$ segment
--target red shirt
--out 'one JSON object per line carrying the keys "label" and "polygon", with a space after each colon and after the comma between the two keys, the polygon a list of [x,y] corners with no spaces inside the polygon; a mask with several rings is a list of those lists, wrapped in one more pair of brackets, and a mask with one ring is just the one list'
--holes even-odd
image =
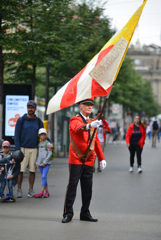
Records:
{"label": "red shirt", "polygon": [[[138,143],[138,144],[142,149],[144,144],[145,144],[145,142],[146,134],[145,129],[140,123],[139,127],[140,131],[141,131],[142,135],[139,142]],[[130,141],[132,134],[134,126],[134,122],[133,124],[130,124],[126,134],[126,144],[130,144]]]}
{"label": "red shirt", "polygon": [[[84,154],[85,154],[88,147],[89,141],[90,143],[89,136],[89,129],[87,132],[86,127],[87,123],[85,123],[80,115],[75,115],[77,116],[72,117],[70,121],[69,127],[69,131],[71,136],[78,147],[82,152]],[[95,151],[97,155],[99,160],[100,161],[105,160],[105,157],[102,150],[97,134],[96,134],[94,139],[95,141],[94,145],[94,149],[91,154],[89,158],[87,160],[85,164],[86,165],[90,166],[94,166],[95,156]],[[82,162],[73,150],[70,143],[69,150],[69,163],[78,165],[79,164],[83,164]]]}

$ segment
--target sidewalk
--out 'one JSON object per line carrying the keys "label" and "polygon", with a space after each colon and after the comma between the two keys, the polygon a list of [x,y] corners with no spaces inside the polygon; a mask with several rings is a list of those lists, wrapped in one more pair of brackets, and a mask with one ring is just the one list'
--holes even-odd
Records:
{"label": "sidewalk", "polygon": [[[80,187],[78,186],[77,196],[74,206],[74,216],[72,222],[65,224],[61,224],[66,188],[68,181],[68,158],[56,158],[50,168],[48,177],[49,189],[51,196],[47,199],[41,199],[27,198],[28,186],[28,174],[24,173],[24,179],[22,187],[23,191],[23,199],[17,199],[17,203],[8,203],[0,204],[0,233],[1,239],[24,240],[68,240],[66,239],[75,240],[100,240],[160,240],[161,238],[161,176],[160,172],[161,160],[161,144],[157,144],[157,148],[151,148],[151,144],[147,142],[143,152],[143,174],[136,174],[136,161],[135,164],[135,169],[133,173],[129,173],[129,153],[124,142],[118,145],[112,144],[107,146],[105,150],[105,154],[107,162],[107,168],[100,173],[95,172],[93,182],[93,197],[91,202],[90,209],[92,216],[99,219],[97,223],[85,222],[79,221],[79,216],[81,205],[81,198]],[[41,188],[41,176],[37,171],[34,191],[39,192]]]}

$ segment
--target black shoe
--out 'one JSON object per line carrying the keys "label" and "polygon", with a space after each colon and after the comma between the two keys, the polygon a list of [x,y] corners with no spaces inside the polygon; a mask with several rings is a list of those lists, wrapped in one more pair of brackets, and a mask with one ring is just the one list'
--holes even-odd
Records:
{"label": "black shoe", "polygon": [[96,219],[89,215],[90,216],[86,215],[88,216],[80,216],[80,220],[83,221],[97,222],[99,220],[97,219]]}
{"label": "black shoe", "polygon": [[71,217],[67,216],[66,216],[62,219],[62,223],[67,223],[71,221]]}

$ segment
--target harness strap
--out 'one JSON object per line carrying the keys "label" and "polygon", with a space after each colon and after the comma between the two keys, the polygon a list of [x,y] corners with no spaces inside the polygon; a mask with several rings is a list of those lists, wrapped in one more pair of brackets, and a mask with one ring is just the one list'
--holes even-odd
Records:
{"label": "harness strap", "polygon": [[87,155],[87,157],[85,157],[85,156],[82,152],[78,147],[74,141],[71,135],[70,136],[70,143],[72,148],[75,153],[79,158],[82,162],[84,164],[85,164],[87,160],[90,156],[92,152],[92,150],[89,151]]}

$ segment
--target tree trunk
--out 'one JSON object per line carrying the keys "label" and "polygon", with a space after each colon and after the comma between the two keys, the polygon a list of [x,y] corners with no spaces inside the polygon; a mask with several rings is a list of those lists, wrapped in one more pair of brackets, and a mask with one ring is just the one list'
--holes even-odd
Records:
{"label": "tree trunk", "polygon": [[35,89],[36,75],[36,65],[34,62],[33,66],[33,70],[32,83],[32,98],[34,101],[35,95]]}
{"label": "tree trunk", "polygon": [[[4,89],[3,88],[3,76],[4,66],[3,57],[2,46],[0,46],[0,138],[2,138],[3,121],[3,93]],[[1,25],[2,23],[2,19],[0,15],[0,31],[2,31],[2,29]]]}
{"label": "tree trunk", "polygon": [[[35,95],[35,90],[36,76],[36,65],[34,62],[32,65],[33,69],[32,82],[32,98],[34,101]],[[31,22],[30,28],[31,26],[32,37],[32,39],[34,35],[33,26],[33,18],[31,14],[30,18]],[[34,58],[34,48],[32,48],[32,50],[31,50]],[[32,0],[31,1],[31,7],[32,5]]]}
{"label": "tree trunk", "polygon": [[108,107],[107,105],[108,110],[108,118],[110,115],[110,102],[109,98],[107,103]]}
{"label": "tree trunk", "polygon": [[54,115],[54,143],[55,153],[55,157],[58,157],[58,135],[57,120],[57,112],[55,112]]}
{"label": "tree trunk", "polygon": [[126,109],[124,105],[123,106],[123,124],[125,127],[125,111]]}
{"label": "tree trunk", "polygon": [[[55,156],[58,157],[58,134],[57,119],[57,112],[56,112],[52,115],[54,115],[54,144],[55,152]],[[55,95],[57,91],[57,88],[55,85]]]}
{"label": "tree trunk", "polygon": [[46,87],[45,102],[45,120],[48,120],[48,115],[46,114],[49,98],[49,66],[47,66],[46,69]]}

